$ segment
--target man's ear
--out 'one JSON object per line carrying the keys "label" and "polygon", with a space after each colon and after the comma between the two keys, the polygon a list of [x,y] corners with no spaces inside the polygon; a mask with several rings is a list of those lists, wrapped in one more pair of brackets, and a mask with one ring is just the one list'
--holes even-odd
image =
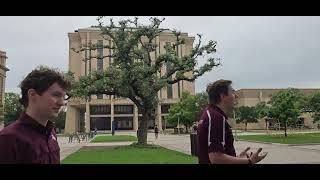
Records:
{"label": "man's ear", "polygon": [[27,93],[28,98],[29,100],[36,96],[37,94],[37,92],[33,89],[29,89]]}
{"label": "man's ear", "polygon": [[222,92],[220,95],[220,100],[222,100],[225,96]]}

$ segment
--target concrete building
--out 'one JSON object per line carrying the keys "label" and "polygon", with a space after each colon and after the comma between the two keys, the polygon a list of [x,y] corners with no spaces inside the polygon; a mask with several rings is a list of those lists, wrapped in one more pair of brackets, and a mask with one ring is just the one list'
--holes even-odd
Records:
{"label": "concrete building", "polygon": [[[94,129],[95,127],[99,130],[110,131],[112,126],[112,120],[115,120],[117,130],[128,130],[137,131],[139,120],[142,117],[137,108],[131,100],[103,94],[104,95],[92,95],[90,101],[86,102],[83,100],[70,100],[67,104],[67,111],[65,129],[65,133],[70,133],[78,131],[85,131],[87,132]],[[73,48],[77,49],[82,44],[86,44],[91,43],[95,44],[112,45],[111,39],[103,39],[100,34],[102,32],[97,28],[91,27],[89,28],[79,29],[72,33],[68,33],[69,41],[69,70],[75,73],[75,77],[78,78],[79,76],[87,74],[93,71],[100,70],[107,68],[113,60],[108,57],[104,59],[93,59],[89,61],[84,61],[85,58],[112,54],[112,51],[108,49],[99,49],[96,51],[84,51],[80,53],[76,53],[70,49]],[[149,127],[152,128],[156,123],[161,130],[171,126],[163,119],[168,113],[169,106],[178,102],[183,90],[187,91],[191,94],[195,94],[195,87],[194,82],[181,81],[181,82],[171,85],[169,85],[158,92],[159,102],[156,112],[156,117],[154,121],[149,122]],[[156,38],[155,42],[158,46],[155,52],[151,54],[151,58],[157,57],[165,52],[164,47],[166,43],[171,43],[175,42],[175,37],[171,31],[164,31]],[[189,37],[187,33],[182,33],[182,37],[186,40],[184,45],[180,45],[177,49],[178,54],[181,57],[191,52],[193,45],[194,37]],[[161,72],[163,75],[165,72],[165,67],[162,67]]]}
{"label": "concrete building", "polygon": [[[6,72],[10,70],[6,67],[6,58],[7,60],[6,52],[0,50],[0,118],[3,118],[4,114],[4,110],[5,94],[5,88]],[[0,123],[0,129],[4,128],[3,127],[3,123],[1,121]]]}
{"label": "concrete building", "polygon": [[[250,106],[248,107],[254,106],[260,102],[267,102],[271,100],[271,95],[283,89],[241,89],[236,92],[238,96],[238,105],[236,106]],[[300,119],[301,121],[300,123],[310,128],[316,128],[317,123],[313,123],[313,120],[311,116],[311,113],[303,113]],[[258,123],[248,123],[247,128],[248,129],[266,129],[266,127],[267,123],[266,123],[265,119],[260,119],[259,118]],[[316,92],[320,92],[320,89],[298,89],[305,95],[309,95]],[[242,129],[246,128],[244,127],[246,126],[242,123],[238,124],[237,123],[237,128]],[[268,125],[269,126],[273,126],[272,122],[271,121]],[[231,122],[232,126],[234,127],[234,122]]]}

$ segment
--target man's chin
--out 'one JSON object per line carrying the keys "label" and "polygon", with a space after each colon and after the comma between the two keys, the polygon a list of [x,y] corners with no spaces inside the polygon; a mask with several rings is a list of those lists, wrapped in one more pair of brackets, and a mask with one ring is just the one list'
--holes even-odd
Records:
{"label": "man's chin", "polygon": [[228,109],[228,113],[232,113],[234,111],[235,107],[233,106]]}
{"label": "man's chin", "polygon": [[51,115],[51,119],[54,119],[58,117],[58,113],[52,113]]}

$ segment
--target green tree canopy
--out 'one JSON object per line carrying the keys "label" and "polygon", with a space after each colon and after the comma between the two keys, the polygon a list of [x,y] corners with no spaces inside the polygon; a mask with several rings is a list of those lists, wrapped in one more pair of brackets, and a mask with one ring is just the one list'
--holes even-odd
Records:
{"label": "green tree canopy", "polygon": [[308,96],[306,106],[306,110],[311,111],[313,113],[312,116],[314,120],[314,122],[316,122],[320,120],[320,93],[318,92],[319,93],[310,94],[312,95]]}
{"label": "green tree canopy", "polygon": [[255,107],[256,112],[258,116],[258,118],[263,118],[267,116],[268,115],[270,106],[268,106],[266,102],[259,102]]}
{"label": "green tree canopy", "polygon": [[4,114],[3,121],[5,126],[9,125],[9,124],[18,119],[20,115],[24,108],[20,102],[19,103],[20,96],[19,98],[19,94],[14,93],[10,92],[6,93],[5,94],[5,99],[4,110]]}
{"label": "green tree canopy", "polygon": [[237,123],[244,123],[245,125],[245,132],[247,129],[247,124],[250,123],[256,123],[258,118],[258,114],[255,107],[242,106],[235,108],[236,115],[236,119]]}
{"label": "green tree canopy", "polygon": [[[220,59],[214,57],[217,43],[211,40],[206,44],[202,44],[202,36],[198,35],[197,43],[193,47],[186,55],[180,56],[177,49],[184,44],[188,44],[192,46],[192,42],[184,37],[179,31],[159,28],[164,19],[150,18],[150,23],[146,25],[139,22],[139,18],[121,20],[116,24],[110,17],[108,21],[103,21],[104,17],[99,17],[98,20],[102,38],[108,40],[112,41],[111,45],[87,44],[77,48],[72,47],[75,52],[80,52],[89,50],[94,51],[98,49],[106,49],[112,51],[112,54],[98,57],[92,56],[84,61],[90,60],[94,58],[98,59],[109,58],[112,60],[109,67],[103,71],[101,70],[79,77],[79,80],[74,83],[73,90],[69,93],[74,97],[80,97],[87,98],[91,95],[98,94],[115,95],[128,98],[135,104],[143,115],[141,127],[139,127],[138,142],[145,144],[147,141],[147,125],[154,115],[155,109],[158,103],[158,92],[163,88],[183,80],[188,81],[193,81],[215,67],[220,65]],[[157,38],[164,31],[168,31],[173,33],[175,40],[165,45],[165,52],[155,55],[159,45]],[[202,66],[197,66],[199,58],[203,57],[204,62]],[[163,67],[165,67],[165,71],[162,71]]]}
{"label": "green tree canopy", "polygon": [[197,121],[202,110],[207,104],[207,98],[206,94],[202,93],[197,94],[195,95],[191,95],[187,92],[183,92],[181,97],[180,102],[177,103],[171,106],[169,110],[169,115],[167,116],[167,120],[171,123],[175,125],[177,125],[179,118],[179,124],[183,124],[186,128],[187,133],[192,124]]}
{"label": "green tree canopy", "polygon": [[288,123],[294,123],[299,120],[298,119],[301,114],[303,106],[302,107],[303,101],[303,95],[299,90],[291,88],[287,88],[289,89],[282,90],[272,95],[271,100],[270,102],[271,106],[269,110],[268,117],[278,120],[282,125],[284,125],[285,136],[287,137],[287,127]]}

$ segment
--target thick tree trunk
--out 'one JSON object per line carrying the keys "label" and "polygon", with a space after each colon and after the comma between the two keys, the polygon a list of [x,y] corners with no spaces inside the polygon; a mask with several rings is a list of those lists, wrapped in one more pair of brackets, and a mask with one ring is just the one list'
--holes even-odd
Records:
{"label": "thick tree trunk", "polygon": [[141,124],[141,127],[138,128],[137,136],[138,138],[138,143],[141,144],[147,144],[147,138],[148,126],[148,122],[149,122],[151,118],[151,114],[152,110],[150,109],[145,109],[143,112],[143,116]]}
{"label": "thick tree trunk", "polygon": [[245,131],[247,131],[247,122],[245,122]]}
{"label": "thick tree trunk", "polygon": [[268,128],[268,124],[267,120],[265,120],[265,125],[267,131]]}
{"label": "thick tree trunk", "polygon": [[265,120],[266,126],[266,132],[268,135],[268,122],[269,121]]}
{"label": "thick tree trunk", "polygon": [[285,133],[285,137],[287,137],[287,122],[285,122],[285,126],[284,129]]}

